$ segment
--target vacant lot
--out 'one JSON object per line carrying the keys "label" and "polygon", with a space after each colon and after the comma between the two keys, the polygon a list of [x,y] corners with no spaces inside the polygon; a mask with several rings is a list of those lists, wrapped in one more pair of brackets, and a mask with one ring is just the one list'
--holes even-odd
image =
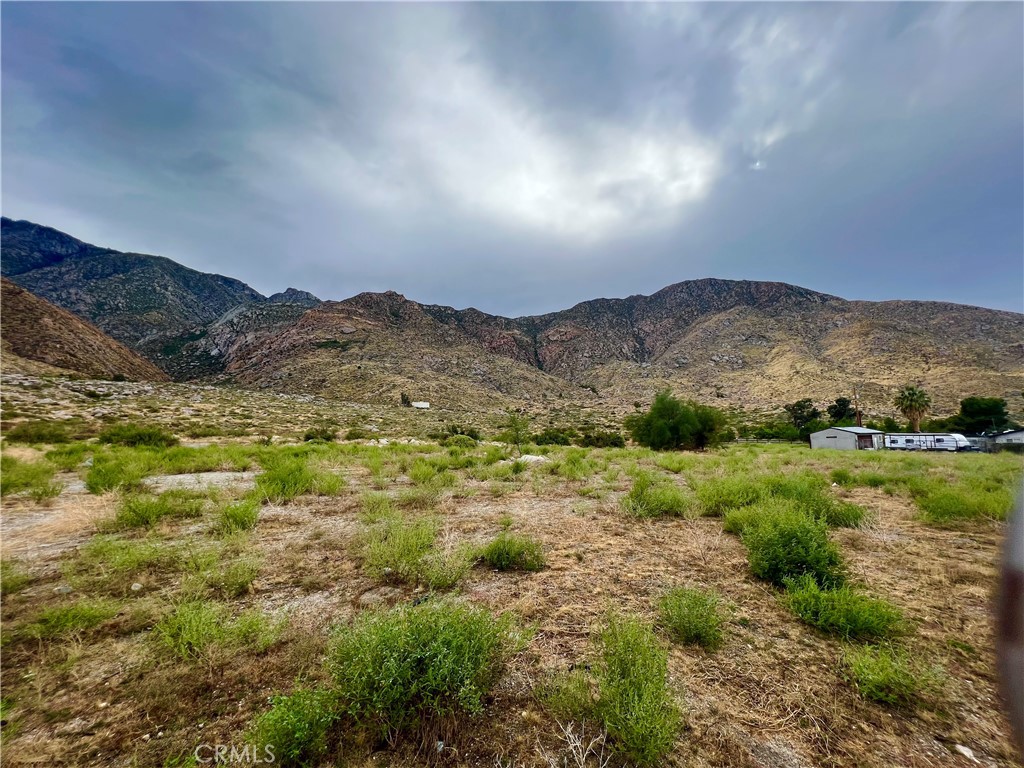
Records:
{"label": "vacant lot", "polygon": [[277,764],[529,766],[606,764],[796,766],[1018,765],[1000,707],[994,669],[991,605],[1005,516],[1020,467],[1019,456],[813,452],[798,446],[734,446],[702,454],[658,454],[640,449],[525,448],[522,460],[502,446],[461,439],[455,443],[280,442],[244,436],[208,437],[205,445],[162,445],[159,434],[111,434],[106,438],[4,446],[3,585],[3,762],[8,765],[192,765],[199,745],[273,748]]}

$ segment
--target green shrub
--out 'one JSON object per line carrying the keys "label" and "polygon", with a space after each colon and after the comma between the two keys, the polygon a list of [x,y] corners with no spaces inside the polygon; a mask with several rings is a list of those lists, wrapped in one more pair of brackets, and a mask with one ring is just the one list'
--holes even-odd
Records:
{"label": "green shrub", "polygon": [[326,496],[337,494],[345,484],[344,479],[339,475],[323,470],[315,470],[309,467],[306,459],[297,457],[282,457],[271,460],[263,473],[257,476],[256,490],[272,502],[279,503],[307,494]]}
{"label": "green shrub", "polygon": [[106,444],[113,444],[132,447],[142,446],[161,447],[170,447],[178,444],[178,439],[160,427],[153,425],[139,425],[130,423],[111,425],[103,429],[98,436],[99,442]]}
{"label": "green shrub", "polygon": [[762,498],[763,490],[757,482],[745,477],[730,476],[724,478],[708,480],[698,484],[695,490],[697,499],[705,515],[720,516],[730,510],[754,504]]}
{"label": "green shrub", "polygon": [[363,546],[363,565],[369,575],[379,580],[395,582],[420,583],[439,589],[450,588],[462,578],[472,565],[469,553],[461,550],[446,552],[437,551],[434,546],[440,525],[435,518],[425,517],[409,520],[396,516],[386,518],[367,533]]}
{"label": "green shrub", "polygon": [[369,439],[373,437],[372,433],[365,429],[356,427],[347,430],[344,436],[344,440],[349,441]]}
{"label": "green shrub", "polygon": [[328,666],[333,676],[342,711],[353,720],[356,726],[377,738],[393,742],[404,734],[415,734],[431,742],[440,724],[465,714],[478,714],[513,644],[510,618],[496,618],[484,609],[452,601],[429,601],[415,606],[404,606],[385,612],[364,612],[335,635],[328,652]]}
{"label": "green shrub", "polygon": [[685,644],[697,644],[709,650],[715,650],[721,645],[723,637],[721,625],[723,621],[719,611],[719,600],[716,595],[696,589],[686,588],[675,588],[662,597],[659,605],[662,622],[676,641]]}
{"label": "green shrub", "polygon": [[634,474],[634,480],[631,490],[623,499],[622,506],[626,513],[635,517],[654,517],[664,515],[680,516],[686,513],[690,506],[689,500],[679,488],[673,484],[657,478],[651,473],[639,471]]}
{"label": "green shrub", "polygon": [[272,645],[276,638],[276,629],[258,609],[252,609],[232,619],[226,605],[200,599],[181,602],[155,625],[154,634],[158,641],[175,655],[183,659],[210,659],[217,651],[235,651],[245,648],[260,652]]}
{"label": "green shrub", "polygon": [[319,426],[311,428],[304,433],[303,440],[306,442],[333,442],[337,436],[337,432],[334,428],[327,426]]}
{"label": "green shrub", "polygon": [[671,750],[679,730],[682,717],[668,685],[667,653],[659,644],[652,630],[636,618],[611,614],[598,639],[599,656],[596,673],[599,693],[597,707],[599,715],[615,749],[637,765],[656,765]]}
{"label": "green shrub", "polygon": [[525,536],[504,532],[480,550],[479,557],[490,567],[503,571],[508,570],[539,571],[545,566],[545,559],[542,545],[535,539]]}
{"label": "green shrub", "polygon": [[943,674],[937,667],[931,667],[913,658],[905,651],[885,646],[876,647],[865,646],[847,649],[843,659],[848,677],[863,698],[896,707],[913,708],[923,696],[940,693]]}
{"label": "green shrub", "polygon": [[48,421],[28,421],[14,425],[3,432],[3,437],[10,442],[30,444],[56,444],[67,443],[70,439],[66,425],[60,422]]}
{"label": "green shrub", "polygon": [[625,448],[625,439],[619,432],[599,430],[583,432],[577,440],[577,444],[582,447],[607,448]]}
{"label": "green shrub", "polygon": [[799,511],[780,510],[772,514],[761,516],[749,522],[743,529],[741,537],[748,550],[748,560],[752,573],[757,577],[782,587],[787,579],[809,575],[820,585],[828,588],[842,585],[844,574],[843,563],[837,546],[829,540],[826,523]]}
{"label": "green shrub", "polygon": [[201,515],[204,507],[204,495],[184,490],[170,490],[158,495],[127,494],[121,501],[114,518],[107,526],[111,530],[119,530],[140,527],[152,527],[164,519],[194,518]]}
{"label": "green shrub", "polygon": [[447,447],[464,448],[472,449],[476,447],[477,441],[473,438],[467,435],[457,434],[445,438],[441,444]]}
{"label": "green shrub", "polygon": [[58,496],[63,489],[63,484],[54,481],[55,467],[47,461],[28,462],[19,460],[7,454],[1,454],[0,459],[0,496],[6,496],[17,493],[26,493],[29,497],[38,502]]}
{"label": "green shrub", "polygon": [[228,533],[253,529],[257,523],[261,506],[259,498],[255,496],[249,496],[239,501],[234,502],[225,506],[219,512],[218,527],[221,532]]}
{"label": "green shrub", "polygon": [[272,749],[275,764],[286,768],[318,765],[328,750],[332,730],[338,718],[336,695],[330,690],[298,688],[291,695],[279,695],[271,698],[271,708],[256,719],[250,731],[259,756],[265,755],[268,747]]}
{"label": "green shrub", "polygon": [[906,631],[902,613],[888,602],[865,595],[845,586],[830,590],[823,590],[809,575],[790,581],[787,585],[786,603],[806,623],[824,632],[848,639],[863,640],[874,640],[892,638]]}
{"label": "green shrub", "polygon": [[766,502],[768,503],[731,509],[725,513],[722,524],[723,530],[727,533],[742,535],[743,529],[753,521],[766,514],[771,514],[771,510],[781,507],[788,509],[792,508],[788,502]]}
{"label": "green shrub", "polygon": [[559,445],[566,446],[570,445],[577,436],[576,431],[570,428],[562,428],[548,427],[533,436],[532,442],[538,446],[551,445]]}
{"label": "green shrub", "polygon": [[24,629],[27,635],[41,639],[46,639],[80,634],[93,629],[116,615],[120,609],[118,604],[108,600],[81,600],[44,609],[35,620]]}

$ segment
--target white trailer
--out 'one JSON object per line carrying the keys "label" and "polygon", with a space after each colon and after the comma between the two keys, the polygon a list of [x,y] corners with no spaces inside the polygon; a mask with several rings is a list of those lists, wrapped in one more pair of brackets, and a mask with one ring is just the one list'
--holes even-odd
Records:
{"label": "white trailer", "polygon": [[887,449],[902,450],[946,451],[952,452],[973,450],[973,446],[962,434],[954,433],[887,433],[884,437],[884,444]]}

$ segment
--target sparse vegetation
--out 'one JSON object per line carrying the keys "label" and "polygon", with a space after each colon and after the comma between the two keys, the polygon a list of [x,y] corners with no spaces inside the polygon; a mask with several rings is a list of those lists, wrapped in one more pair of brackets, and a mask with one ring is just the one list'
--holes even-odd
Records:
{"label": "sparse vegetation", "polygon": [[359,615],[351,625],[339,629],[328,651],[328,666],[333,676],[341,710],[359,728],[376,739],[393,743],[402,735],[413,735],[432,747],[439,735],[447,736],[444,726],[462,717],[483,711],[484,698],[495,681],[507,655],[516,647],[509,617],[494,618],[488,611],[457,602],[432,600],[417,606],[404,606],[385,612],[369,612]]}
{"label": "sparse vegetation", "polygon": [[811,576],[804,576],[787,583],[786,603],[804,622],[824,632],[850,640],[874,640],[891,639],[905,632],[906,626],[902,613],[888,602],[868,596],[846,585],[830,590],[822,589]]}
{"label": "sparse vegetation", "polygon": [[[256,748],[272,743],[280,765],[453,760],[490,765],[500,745],[504,765],[576,764],[567,728],[597,740],[609,765],[741,762],[748,745],[734,741],[730,724],[742,710],[743,730],[785,722],[786,740],[811,764],[871,759],[859,724],[878,702],[892,708],[870,724],[902,756],[963,703],[942,698],[938,662],[957,672],[948,695],[994,698],[990,633],[975,633],[984,612],[1003,515],[1019,472],[1019,456],[812,451],[797,445],[731,445],[701,452],[657,452],[644,448],[579,448],[558,440],[521,447],[545,461],[513,460],[515,449],[475,441],[458,419],[498,426],[479,411],[456,416],[446,407],[423,411],[288,399],[270,414],[268,393],[167,385],[177,400],[171,409],[156,394],[127,399],[106,385],[78,383],[74,402],[114,412],[121,423],[152,422],[171,434],[218,436],[210,445],[130,446],[90,441],[39,448],[5,443],[4,482],[18,481],[18,462],[70,487],[50,509],[5,496],[5,556],[2,570],[5,713],[4,746],[15,752],[97,704],[93,682],[121,657],[145,673],[122,676],[101,695],[112,706],[101,735],[76,734],[73,747],[123,758],[126,743],[139,764],[187,765],[198,722],[205,737],[241,740],[240,721],[252,717],[243,742]],[[426,688],[452,680],[459,659],[428,643],[444,633],[396,623],[361,645],[375,661],[345,666],[373,696],[355,702],[339,695],[332,639],[320,629],[324,616],[346,616],[342,635],[366,620],[440,603],[485,613],[509,607],[540,634],[505,677],[493,672],[489,689],[466,684],[464,697],[482,707],[435,709]],[[1013,761],[999,714],[976,706],[958,726],[967,744],[984,744],[992,761]],[[610,429],[609,416],[566,403],[529,411],[538,424],[580,435]],[[646,614],[612,640],[606,627],[582,648],[596,615],[628,608]],[[178,484],[159,475],[248,470],[262,473],[210,478],[208,492],[157,492]],[[307,431],[324,424],[364,430],[374,443],[302,441]],[[680,706],[687,684],[702,698],[692,735],[680,729]],[[142,708],[165,735],[140,742],[136,721],[114,714]],[[827,739],[820,738],[814,700],[796,701],[803,691],[828,691]],[[741,542],[764,564],[761,588],[736,564]],[[865,513],[853,500],[879,517],[877,530],[835,531],[837,524],[857,525]],[[96,420],[69,420],[68,434],[77,437],[97,432]],[[95,489],[121,491],[102,498],[78,496],[73,476]],[[500,654],[503,660],[521,639],[511,618]],[[626,511],[691,519],[638,520],[615,512],[621,502]],[[845,583],[839,542],[860,582]],[[43,413],[18,401],[19,419],[40,419]],[[497,745],[489,734],[510,729],[517,738]],[[76,753],[56,742],[56,756],[74,761]],[[238,434],[276,436],[271,440],[225,439]],[[201,414],[181,415],[201,395]],[[724,730],[707,731],[709,711]],[[913,714],[909,709],[936,705],[938,712]],[[95,386],[103,402],[82,393]]]}
{"label": "sparse vegetation", "polygon": [[942,675],[939,669],[914,659],[907,651],[889,646],[864,646],[849,648],[844,655],[844,663],[849,679],[864,698],[895,707],[914,708],[923,696],[936,695],[941,691]]}
{"label": "sparse vegetation", "polygon": [[783,587],[789,579],[809,575],[818,585],[828,588],[841,586],[844,579],[844,567],[838,547],[829,540],[826,523],[797,510],[776,510],[772,514],[762,515],[751,520],[743,527],[741,537],[748,550],[748,560],[752,573],[757,577]]}
{"label": "sparse vegetation", "polygon": [[545,559],[542,544],[531,537],[503,532],[480,550],[479,558],[490,567],[502,571],[508,570],[537,571],[542,569],[545,564]]}
{"label": "sparse vegetation", "polygon": [[143,494],[127,494],[121,501],[114,519],[107,527],[113,530],[117,530],[140,527],[152,527],[165,518],[194,518],[201,515],[204,507],[205,495],[183,490],[171,490],[157,495]]}
{"label": "sparse vegetation", "polygon": [[280,503],[307,494],[326,496],[337,494],[345,484],[344,478],[337,474],[324,470],[318,470],[309,466],[308,459],[296,457],[286,457],[273,459],[263,472],[257,478],[256,489],[273,503]]}
{"label": "sparse vegetation", "polygon": [[3,431],[3,439],[14,443],[37,444],[59,444],[66,443],[71,439],[66,425],[60,422],[48,421],[27,421],[13,425]]}
{"label": "sparse vegetation", "polygon": [[238,501],[225,505],[220,511],[218,526],[222,532],[229,533],[253,529],[257,522],[261,506],[258,497],[252,495]]}
{"label": "sparse vegetation", "polygon": [[299,688],[290,694],[271,697],[269,710],[257,718],[251,729],[252,742],[257,745],[257,754],[261,758],[273,753],[274,763],[286,767],[316,765],[327,752],[332,736],[331,731],[338,718],[337,696],[330,689],[310,688]]}
{"label": "sparse vegetation", "polygon": [[720,600],[716,595],[697,589],[681,587],[668,591],[660,601],[659,606],[662,623],[676,642],[699,645],[708,650],[716,650],[723,642],[722,619],[720,611]]}
{"label": "sparse vegetation", "polygon": [[622,508],[629,515],[635,517],[679,516],[685,514],[690,507],[690,501],[678,487],[647,472],[639,471],[634,474],[633,484],[630,491],[623,499]]}
{"label": "sparse vegetation", "polygon": [[598,638],[597,682],[598,686],[597,712],[615,747],[625,758],[639,765],[655,765],[668,753],[675,741],[681,722],[681,713],[668,684],[667,653],[659,644],[653,632],[637,618],[611,614]]}
{"label": "sparse vegetation", "polygon": [[62,484],[54,480],[55,467],[45,459],[31,462],[19,460],[5,453],[0,456],[0,497],[23,492],[35,501],[40,502],[58,496],[63,488]]}
{"label": "sparse vegetation", "polygon": [[83,599],[47,608],[42,611],[34,621],[25,628],[25,635],[41,639],[79,635],[94,629],[117,614],[119,610],[119,604],[108,600]]}
{"label": "sparse vegetation", "polygon": [[409,519],[399,516],[386,516],[366,534],[363,546],[363,566],[372,577],[385,581],[419,583],[438,589],[446,589],[455,585],[469,569],[472,563],[469,551],[464,548],[458,548],[448,551],[438,549],[435,544],[440,528],[439,522],[433,517],[422,517]]}
{"label": "sparse vegetation", "polygon": [[98,436],[99,443],[127,446],[132,447],[144,446],[155,447],[169,447],[177,445],[179,441],[175,436],[158,426],[125,423],[111,425],[103,429]]}
{"label": "sparse vegetation", "polygon": [[186,660],[197,659],[213,661],[218,653],[236,652],[240,650],[265,651],[277,638],[277,628],[261,613],[256,609],[244,612],[233,618],[224,604],[200,599],[180,603],[154,627],[154,635],[160,643],[176,656]]}

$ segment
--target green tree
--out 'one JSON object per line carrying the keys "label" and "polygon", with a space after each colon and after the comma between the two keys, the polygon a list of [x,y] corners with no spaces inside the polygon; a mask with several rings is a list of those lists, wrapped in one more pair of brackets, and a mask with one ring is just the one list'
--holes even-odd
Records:
{"label": "green tree", "polygon": [[518,455],[522,455],[522,445],[528,443],[530,439],[530,426],[529,419],[524,415],[514,410],[510,409],[506,412],[506,420],[502,426],[504,430],[500,439],[509,445],[514,446]]}
{"label": "green tree", "polygon": [[994,397],[969,397],[960,401],[960,414],[950,419],[951,427],[967,433],[980,433],[1004,430],[1012,425],[1007,412],[1007,403],[1005,399]]}
{"label": "green tree", "polygon": [[917,386],[908,384],[901,388],[894,399],[894,406],[909,420],[911,432],[919,432],[921,420],[927,412],[931,404],[930,396],[924,390]]}
{"label": "green tree", "polygon": [[658,393],[648,411],[633,414],[626,418],[624,425],[636,442],[656,450],[691,449],[701,450],[717,445],[728,438],[725,416],[718,409],[693,402],[684,402],[672,396],[668,389]]}
{"label": "green tree", "polygon": [[813,404],[811,398],[805,398],[784,406],[784,410],[788,413],[794,426],[804,435],[807,424],[820,418],[821,413]]}
{"label": "green tree", "polygon": [[856,414],[850,398],[840,397],[835,400],[833,404],[828,406],[826,410],[831,424],[837,424],[855,419]]}
{"label": "green tree", "polygon": [[402,406],[407,407],[411,407],[412,403],[411,399],[407,393],[403,392],[400,395],[400,401]]}

